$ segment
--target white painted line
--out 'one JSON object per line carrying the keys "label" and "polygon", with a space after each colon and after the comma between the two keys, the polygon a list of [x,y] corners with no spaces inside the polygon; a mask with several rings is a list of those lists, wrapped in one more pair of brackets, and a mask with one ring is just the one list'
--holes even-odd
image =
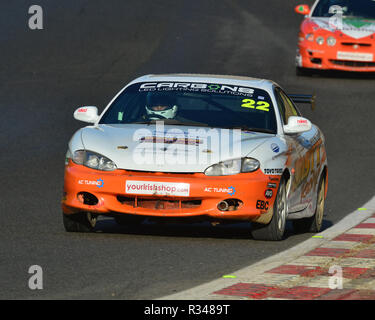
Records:
{"label": "white painted line", "polygon": [[375,268],[375,259],[361,258],[346,258],[344,259],[340,259],[340,266],[343,267],[366,268],[370,268],[371,269]]}
{"label": "white painted line", "polygon": [[288,263],[285,264],[288,265],[308,266],[319,266],[319,267],[327,265],[332,265],[336,258],[327,256],[303,256],[303,255],[299,257]]}
{"label": "white painted line", "polygon": [[[316,276],[316,277],[309,279],[306,278],[306,283],[303,284],[303,285],[308,287],[323,288],[329,288],[330,280],[329,282],[330,276]],[[348,284],[351,283],[352,279],[343,278],[342,280],[343,288],[345,288],[346,289]]]}
{"label": "white painted line", "polygon": [[334,249],[332,248],[341,249],[352,249],[362,244],[360,242],[350,241],[331,241],[323,245],[326,248]]}

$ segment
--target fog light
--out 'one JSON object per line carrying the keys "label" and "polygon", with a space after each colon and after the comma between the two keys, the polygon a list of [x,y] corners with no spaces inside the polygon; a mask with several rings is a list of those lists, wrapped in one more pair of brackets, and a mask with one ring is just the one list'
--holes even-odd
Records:
{"label": "fog light", "polygon": [[224,200],[225,201],[221,201],[218,205],[217,208],[221,211],[227,211],[229,207],[229,204]]}
{"label": "fog light", "polygon": [[79,192],[77,195],[77,199],[82,203],[86,205],[95,205],[99,203],[98,198],[94,195],[90,193],[86,192]]}
{"label": "fog light", "polygon": [[218,210],[223,211],[233,211],[237,210],[242,207],[243,203],[241,200],[237,199],[228,199],[221,201],[217,206]]}
{"label": "fog light", "polygon": [[330,46],[334,46],[336,43],[336,39],[333,37],[331,36],[327,38],[327,45]]}
{"label": "fog light", "polygon": [[317,37],[316,40],[317,44],[322,45],[324,44],[324,38],[321,36]]}

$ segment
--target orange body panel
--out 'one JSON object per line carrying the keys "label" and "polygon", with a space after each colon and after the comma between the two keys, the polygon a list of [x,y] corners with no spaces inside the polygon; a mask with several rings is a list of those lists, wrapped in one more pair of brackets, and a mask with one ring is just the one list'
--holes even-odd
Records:
{"label": "orange body panel", "polygon": [[[62,207],[65,214],[70,214],[83,211],[87,211],[103,215],[117,213],[164,217],[183,217],[206,216],[222,219],[253,220],[266,213],[273,205],[279,182],[280,176],[271,176],[263,174],[260,169],[252,173],[243,173],[232,176],[207,176],[202,173],[189,174],[150,172],[142,172],[119,170],[108,172],[91,169],[84,166],[75,164],[70,159],[65,168],[64,189],[64,197],[62,203]],[[185,196],[174,196],[126,193],[126,180],[131,181],[173,183],[184,183],[189,185],[189,193]],[[227,199],[238,199],[242,201],[241,205],[235,210],[221,211],[217,208],[219,202]],[[81,192],[87,192],[92,194],[99,200],[96,205],[84,204],[78,195]],[[266,198],[265,194],[269,182],[275,184],[272,197]]]}

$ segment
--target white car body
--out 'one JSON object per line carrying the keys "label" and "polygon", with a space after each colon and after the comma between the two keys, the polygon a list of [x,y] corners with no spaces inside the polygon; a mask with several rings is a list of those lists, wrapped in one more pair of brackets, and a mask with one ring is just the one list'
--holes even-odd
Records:
{"label": "white car body", "polygon": [[[80,107],[75,113],[76,119],[93,123],[75,132],[69,143],[68,159],[71,159],[77,150],[87,150],[103,155],[115,163],[118,170],[142,172],[149,174],[152,181],[157,173],[189,175],[196,173],[204,173],[206,169],[217,163],[233,159],[250,157],[258,160],[260,164],[259,171],[271,181],[272,177],[286,176],[287,180],[286,189],[287,219],[299,219],[313,216],[316,210],[319,180],[322,176],[327,184],[327,162],[324,143],[324,137],[320,129],[298,113],[288,117],[290,121],[286,124],[279,108],[281,93],[285,95],[279,85],[272,81],[245,77],[187,74],[168,74],[166,75],[149,75],[138,78],[128,84],[113,98],[100,115],[96,115],[96,107]],[[268,93],[275,109],[277,130],[274,134],[226,128],[204,128],[191,125],[177,126],[157,121],[155,125],[143,124],[101,124],[101,120],[113,103],[126,89],[135,84],[139,84],[148,89],[179,86],[185,90],[196,84],[201,88],[206,84],[218,90],[225,90],[250,92],[248,88],[260,88]],[[272,215],[264,219],[255,219],[260,223],[269,223]],[[146,139],[153,145],[150,149],[144,148]],[[206,141],[218,137],[216,146]],[[170,143],[164,143],[168,138],[172,139]],[[205,190],[216,190],[208,186]]]}

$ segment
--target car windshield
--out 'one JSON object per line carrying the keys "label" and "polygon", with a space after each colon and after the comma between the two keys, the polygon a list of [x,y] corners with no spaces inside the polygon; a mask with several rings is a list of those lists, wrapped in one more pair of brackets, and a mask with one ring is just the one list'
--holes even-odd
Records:
{"label": "car windshield", "polygon": [[122,92],[109,107],[100,120],[99,124],[121,124],[142,123],[146,124],[161,120],[166,124],[181,125],[206,126],[220,128],[237,128],[245,130],[269,133],[276,133],[277,128],[274,108],[269,94],[263,89],[241,86],[210,83],[164,82],[144,82],[131,85]]}
{"label": "car windshield", "polygon": [[375,19],[375,0],[321,0],[317,5],[314,10],[312,14],[313,17],[330,17],[338,13],[343,15],[343,17],[349,17],[369,19]]}

